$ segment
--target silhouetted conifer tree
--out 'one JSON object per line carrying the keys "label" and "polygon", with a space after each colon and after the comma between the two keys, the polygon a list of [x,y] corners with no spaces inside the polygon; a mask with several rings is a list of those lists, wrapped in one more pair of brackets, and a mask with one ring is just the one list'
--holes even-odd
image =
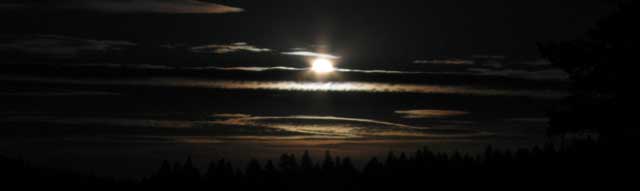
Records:
{"label": "silhouetted conifer tree", "polygon": [[587,130],[596,130],[603,138],[613,141],[628,140],[619,138],[631,136],[638,137],[638,128],[621,123],[624,109],[619,107],[618,94],[622,83],[619,78],[628,76],[619,72],[629,68],[629,64],[636,61],[636,51],[637,37],[640,32],[637,27],[632,24],[637,22],[635,18],[640,17],[638,3],[633,1],[621,1],[620,5],[614,13],[600,21],[595,28],[582,37],[572,41],[558,42],[539,44],[541,54],[555,65],[568,73],[573,83],[571,91],[572,95],[559,104],[550,114],[550,123],[549,134],[554,135],[563,135],[567,133],[583,132]]}
{"label": "silhouetted conifer tree", "polygon": [[164,160],[161,166],[161,167],[157,173],[157,177],[163,179],[167,179],[171,176],[172,172],[171,167],[168,161],[166,160]]}
{"label": "silhouetted conifer tree", "polygon": [[325,171],[327,171],[332,169],[336,166],[335,165],[333,158],[331,156],[329,151],[327,151],[326,150],[325,155],[322,165],[322,169]]}
{"label": "silhouetted conifer tree", "polygon": [[206,180],[210,182],[215,181],[216,175],[216,167],[215,162],[211,161],[209,164],[206,172],[205,175]]}
{"label": "silhouetted conifer tree", "polygon": [[183,175],[185,179],[193,181],[194,180],[199,180],[200,176],[199,170],[194,166],[192,160],[190,156],[186,159],[184,166],[182,168],[182,177]]}
{"label": "silhouetted conifer tree", "polygon": [[303,171],[308,172],[312,170],[313,168],[313,163],[308,151],[305,151],[301,159],[301,167]]}

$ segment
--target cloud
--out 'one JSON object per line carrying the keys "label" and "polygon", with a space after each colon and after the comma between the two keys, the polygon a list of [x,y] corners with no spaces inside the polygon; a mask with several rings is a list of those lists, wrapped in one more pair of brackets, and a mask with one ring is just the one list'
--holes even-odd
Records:
{"label": "cloud", "polygon": [[564,80],[568,79],[568,74],[561,70],[557,69],[549,69],[533,71],[521,70],[512,69],[498,70],[491,69],[485,68],[469,68],[468,71],[472,72],[477,75],[500,76],[515,78],[535,80]]}
{"label": "cloud", "polygon": [[[439,138],[443,139],[476,138],[493,136],[494,133],[468,128],[463,126],[455,127],[424,127],[372,119],[331,116],[297,115],[275,116],[257,116],[246,114],[214,114],[209,120],[169,119],[160,120],[149,117],[131,117],[95,115],[91,114],[75,115],[48,113],[30,113],[8,112],[0,120],[0,124],[11,124],[22,128],[19,132],[29,136],[31,132],[36,132],[39,125],[49,126],[54,125],[56,131],[61,132],[68,138],[83,138],[83,135],[89,135],[93,140],[100,139],[104,141],[188,141],[194,143],[210,143],[210,139],[216,143],[229,140],[278,139],[347,139],[366,138],[387,139],[404,138],[427,139]],[[11,127],[7,129],[0,128],[0,133],[16,131]]]}
{"label": "cloud", "polygon": [[314,136],[325,136],[325,138],[368,138],[372,137],[379,138],[393,138],[402,137],[425,138],[465,138],[479,136],[488,136],[492,133],[478,131],[464,128],[450,128],[428,127],[414,126],[405,124],[376,120],[372,119],[331,116],[298,115],[284,116],[255,116],[244,114],[215,114],[214,117],[220,119],[211,121],[212,124],[252,127],[265,129],[265,128],[277,130],[284,132],[299,133]]}
{"label": "cloud", "polygon": [[210,14],[215,14],[241,12],[244,10],[243,9],[199,0],[69,0],[61,1],[49,1],[39,2],[35,1],[19,2],[20,1],[0,3],[0,7],[6,9],[15,9],[50,10],[68,10],[91,11],[115,13],[187,13]]}
{"label": "cloud", "polygon": [[331,59],[339,59],[340,57],[333,55],[321,53],[305,51],[295,51],[293,52],[283,52],[280,54],[287,55],[299,56],[308,57],[313,57]]}
{"label": "cloud", "polygon": [[533,117],[529,118],[518,118],[506,119],[504,120],[508,122],[525,123],[549,123],[549,120],[551,119],[544,117],[546,118],[540,118]]}
{"label": "cloud", "polygon": [[260,48],[247,44],[249,43],[241,42],[236,42],[238,43],[226,44],[214,44],[192,47],[191,50],[198,53],[208,53],[223,54],[243,51],[256,52],[269,52],[272,50],[265,48]]}
{"label": "cloud", "polygon": [[470,114],[467,112],[462,111],[444,110],[398,110],[400,111],[395,111],[396,114],[402,114],[404,119],[405,118],[411,119],[420,118],[434,118],[449,117],[460,116]]}
{"label": "cloud", "polygon": [[40,91],[18,91],[4,92],[0,91],[0,96],[8,96],[31,97],[51,97],[74,96],[118,96],[123,94],[111,92],[93,91],[48,91],[44,92]]}
{"label": "cloud", "polygon": [[26,6],[25,4],[9,2],[0,2],[0,10],[5,9],[16,9],[25,8]]}
{"label": "cloud", "polygon": [[161,78],[130,80],[103,80],[97,79],[89,80],[85,79],[59,78],[36,77],[20,76],[0,76],[0,81],[5,80],[28,82],[42,82],[64,84],[87,85],[109,85],[142,86],[183,87],[188,88],[205,88],[235,90],[256,90],[312,92],[356,92],[379,93],[405,93],[428,94],[451,94],[475,96],[520,96],[536,98],[561,98],[567,96],[567,92],[552,90],[536,90],[490,89],[479,87],[455,86],[431,85],[401,84],[357,82],[307,82],[285,81],[219,81],[188,79],[181,79]]}
{"label": "cloud", "polygon": [[455,65],[471,65],[475,64],[475,61],[471,60],[459,59],[433,59],[431,60],[416,60],[412,62],[415,64],[436,64]]}
{"label": "cloud", "polygon": [[483,59],[498,60],[502,60],[506,59],[506,56],[502,55],[483,55],[479,54],[481,55],[473,55],[472,57],[475,59]]}
{"label": "cloud", "polygon": [[528,61],[520,62],[519,64],[523,65],[532,66],[549,66],[553,64],[548,60],[544,59],[537,59],[539,60]]}
{"label": "cloud", "polygon": [[17,51],[32,54],[37,54],[60,57],[74,57],[88,52],[99,53],[103,53],[109,51],[115,51],[122,50],[129,47],[138,45],[132,42],[122,41],[98,40],[77,38],[57,35],[31,35],[29,36],[22,36],[18,37],[12,36],[2,36],[1,39],[11,39],[0,43],[0,51]]}
{"label": "cloud", "polygon": [[503,63],[502,63],[498,61],[492,60],[488,60],[490,61],[483,62],[481,65],[485,67],[495,68],[497,69],[502,68],[504,67]]}
{"label": "cloud", "polygon": [[242,67],[221,67],[211,66],[208,66],[204,67],[192,67],[188,69],[201,70],[207,70],[214,69],[212,70],[233,71],[238,71],[255,72],[259,72],[275,70],[294,71],[300,71],[307,70],[304,68],[297,68],[281,66],[267,67],[250,66]]}
{"label": "cloud", "polygon": [[367,73],[371,74],[375,73],[386,74],[427,74],[427,72],[413,71],[404,71],[386,70],[369,70],[351,69],[345,69],[339,68],[335,70],[339,72],[346,72],[363,73]]}

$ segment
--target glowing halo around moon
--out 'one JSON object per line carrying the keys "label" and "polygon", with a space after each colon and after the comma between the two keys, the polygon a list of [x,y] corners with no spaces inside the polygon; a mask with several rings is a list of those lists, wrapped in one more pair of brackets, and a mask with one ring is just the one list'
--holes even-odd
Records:
{"label": "glowing halo around moon", "polygon": [[332,60],[324,58],[316,58],[311,62],[311,66],[310,70],[318,74],[325,74],[334,72],[337,69],[334,67],[334,63]]}

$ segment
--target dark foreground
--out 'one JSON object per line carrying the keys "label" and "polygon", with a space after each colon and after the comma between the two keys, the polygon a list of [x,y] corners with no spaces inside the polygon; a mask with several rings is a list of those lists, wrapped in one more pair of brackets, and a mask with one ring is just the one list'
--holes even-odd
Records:
{"label": "dark foreground", "polygon": [[580,187],[603,186],[614,188],[629,183],[625,179],[633,179],[633,175],[623,175],[632,171],[630,156],[621,155],[607,144],[595,141],[580,141],[575,143],[558,145],[548,144],[542,147],[534,147],[530,149],[506,150],[495,150],[488,146],[484,153],[475,156],[459,153],[435,153],[425,148],[410,154],[402,153],[389,153],[385,159],[373,158],[361,169],[356,168],[348,157],[335,157],[327,153],[323,161],[313,161],[307,152],[300,157],[290,154],[283,154],[278,161],[261,161],[253,160],[244,168],[233,167],[229,161],[221,160],[211,162],[208,169],[195,168],[189,157],[184,163],[169,164],[166,160],[158,171],[146,178],[140,180],[111,178],[59,170],[32,167],[26,161],[0,157],[0,181],[5,185],[18,185],[22,187],[81,187],[91,189],[103,189],[123,187],[134,188],[203,188],[217,190],[376,190],[395,190],[399,188],[465,188],[492,187],[527,188],[537,187],[546,188],[550,186],[564,185],[576,188]]}

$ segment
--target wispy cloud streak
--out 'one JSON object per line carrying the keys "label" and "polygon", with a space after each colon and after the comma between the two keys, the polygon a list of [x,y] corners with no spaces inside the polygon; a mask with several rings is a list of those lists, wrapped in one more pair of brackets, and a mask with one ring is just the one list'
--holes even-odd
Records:
{"label": "wispy cloud streak", "polygon": [[500,89],[490,89],[473,87],[459,86],[430,85],[408,84],[373,83],[365,82],[305,82],[283,81],[231,81],[209,80],[199,80],[168,78],[141,79],[135,80],[89,80],[61,78],[24,77],[11,76],[0,76],[0,80],[41,82],[52,83],[78,84],[91,85],[114,85],[147,86],[184,87],[240,90],[266,90],[289,91],[316,92],[357,92],[380,93],[407,93],[430,94],[452,94],[482,96],[517,96],[539,98],[558,98],[565,97],[567,93],[548,90],[522,90]]}
{"label": "wispy cloud streak", "polygon": [[305,51],[297,51],[293,52],[283,52],[280,54],[287,55],[297,56],[310,57],[322,58],[331,59],[339,59],[340,57],[334,55],[328,54],[320,53]]}
{"label": "wispy cloud streak", "polygon": [[265,48],[259,48],[255,46],[249,45],[248,43],[242,42],[236,42],[238,43],[226,44],[215,44],[205,45],[193,47],[191,49],[192,51],[200,53],[208,53],[223,54],[237,52],[241,51],[258,52],[268,52],[272,50]]}
{"label": "wispy cloud streak", "polygon": [[422,110],[403,110],[395,111],[395,113],[404,115],[403,118],[407,118],[411,119],[418,118],[435,118],[448,117],[461,116],[469,114],[470,113],[462,111],[444,110],[428,110],[424,109]]}
{"label": "wispy cloud streak", "polygon": [[122,50],[136,45],[138,44],[126,41],[100,40],[79,38],[56,35],[27,35],[23,36],[0,36],[0,38],[11,39],[3,43],[0,43],[0,50],[20,51],[21,52],[35,54],[41,54],[62,57],[70,57],[77,56],[84,52],[93,52],[104,53],[108,51],[113,51]]}
{"label": "wispy cloud streak", "polygon": [[221,118],[210,122],[216,124],[243,126],[260,127],[283,130],[289,132],[303,133],[313,135],[327,136],[337,138],[366,138],[370,137],[385,138],[402,137],[425,138],[465,138],[475,136],[486,136],[492,133],[475,131],[462,128],[443,128],[423,127],[384,121],[369,119],[328,116],[296,115],[288,116],[254,116],[243,114],[217,114],[213,117]]}

